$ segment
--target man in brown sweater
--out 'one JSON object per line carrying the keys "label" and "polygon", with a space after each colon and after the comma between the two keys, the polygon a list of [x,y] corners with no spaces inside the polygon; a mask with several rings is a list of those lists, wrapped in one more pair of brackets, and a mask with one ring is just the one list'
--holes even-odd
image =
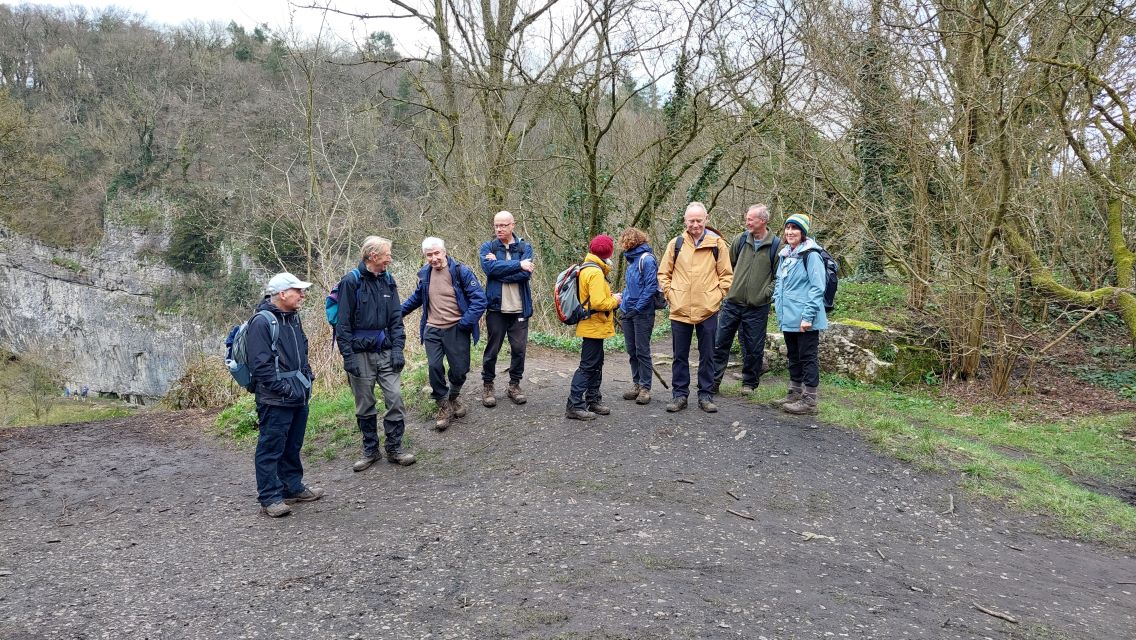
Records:
{"label": "man in brown sweater", "polygon": [[420,336],[427,354],[432,396],[438,406],[435,428],[441,432],[448,428],[452,419],[464,417],[468,411],[460,400],[460,392],[470,368],[471,338],[474,343],[479,339],[479,322],[488,302],[483,289],[470,268],[448,256],[442,238],[428,237],[422,242],[422,250],[427,263],[419,272],[417,289],[403,302],[401,309],[404,317],[421,306]]}

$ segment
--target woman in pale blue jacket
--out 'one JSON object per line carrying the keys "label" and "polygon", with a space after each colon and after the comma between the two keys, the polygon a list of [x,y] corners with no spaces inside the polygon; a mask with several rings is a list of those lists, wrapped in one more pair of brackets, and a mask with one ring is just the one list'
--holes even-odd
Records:
{"label": "woman in pale blue jacket", "polygon": [[783,333],[787,347],[790,378],[786,399],[773,402],[787,412],[800,415],[815,415],[817,411],[817,389],[819,385],[819,331],[827,328],[827,318],[824,306],[826,275],[824,261],[816,250],[818,246],[809,236],[811,221],[806,214],[794,214],[787,219],[784,229],[784,247],[779,251],[780,261],[773,298],[780,329]]}

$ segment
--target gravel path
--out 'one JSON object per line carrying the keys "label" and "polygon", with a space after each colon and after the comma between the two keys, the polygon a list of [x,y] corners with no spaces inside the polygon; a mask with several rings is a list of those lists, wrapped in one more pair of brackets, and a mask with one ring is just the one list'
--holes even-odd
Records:
{"label": "gravel path", "polygon": [[[527,405],[481,409],[476,378],[468,386],[470,415],[440,435],[419,420],[407,427],[421,462],[406,469],[383,464],[352,474],[349,459],[308,463],[307,481],[326,488],[328,496],[276,521],[258,515],[250,451],[238,451],[201,434],[211,415],[198,412],[152,414],[100,423],[0,430],[0,638],[769,638],[952,638],[1133,640],[1136,636],[1136,584],[1136,561],[1121,552],[1044,535],[1045,522],[965,497],[952,481],[880,456],[853,434],[805,419],[790,419],[737,398],[723,398],[716,416],[691,408],[675,416],[664,412],[665,390],[646,408],[618,399],[627,378],[624,357],[609,354],[605,385],[614,415],[586,424],[561,418],[573,360],[554,354],[530,355]],[[982,612],[975,605],[1017,619],[1015,624]]]}

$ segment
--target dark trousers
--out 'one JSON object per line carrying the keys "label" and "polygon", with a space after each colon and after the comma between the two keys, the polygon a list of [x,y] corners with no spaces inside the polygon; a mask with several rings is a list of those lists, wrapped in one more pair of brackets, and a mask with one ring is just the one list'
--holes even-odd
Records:
{"label": "dark trousers", "polygon": [[801,382],[806,386],[815,387],[819,386],[819,365],[818,352],[820,331],[813,330],[804,332],[783,332],[787,350],[789,374],[792,382]]}
{"label": "dark trousers", "polygon": [[655,319],[655,314],[652,310],[623,316],[621,321],[625,342],[630,364],[633,384],[649,390],[652,384],[652,362],[650,341]]}
{"label": "dark trousers", "polygon": [[722,381],[728,361],[730,350],[736,334],[740,339],[743,359],[742,372],[743,385],[757,388],[759,383],[763,362],[763,358],[766,339],[766,327],[770,305],[752,306],[740,305],[727,300],[723,302],[719,313],[718,324],[715,340],[714,367],[716,381]]}
{"label": "dark trousers", "polygon": [[489,384],[495,380],[497,357],[507,335],[511,354],[510,358],[509,377],[510,383],[519,383],[523,379],[529,322],[519,313],[502,313],[498,311],[488,311],[486,315],[487,339],[484,352],[482,378],[484,383]]}
{"label": "dark trousers", "polygon": [[596,338],[584,338],[581,350],[580,364],[573,376],[571,383],[571,389],[567,405],[569,409],[575,409],[586,410],[589,404],[598,403],[602,400],[602,395],[600,390],[604,357],[603,340]]}
{"label": "dark trousers", "polygon": [[690,380],[689,356],[692,339],[696,332],[699,352],[698,381],[698,395],[699,399],[712,397],[711,389],[714,381],[714,340],[717,328],[718,314],[715,314],[695,325],[673,320],[671,321],[673,357],[672,372],[672,397],[688,397]]}
{"label": "dark trousers", "polygon": [[257,403],[259,437],[254,458],[258,495],[258,499],[262,506],[271,506],[288,496],[300,493],[304,490],[303,471],[300,454],[305,434],[309,409],[307,405],[286,407]]}
{"label": "dark trousers", "polygon": [[427,354],[429,378],[433,400],[439,401],[445,398],[459,395],[470,368],[471,333],[454,326],[444,329],[431,326],[426,326],[423,342]]}

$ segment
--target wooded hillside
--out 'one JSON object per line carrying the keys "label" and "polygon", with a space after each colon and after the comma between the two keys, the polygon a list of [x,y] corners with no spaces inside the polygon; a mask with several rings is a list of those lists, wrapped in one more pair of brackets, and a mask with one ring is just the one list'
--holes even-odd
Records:
{"label": "wooded hillside", "polygon": [[808,212],[821,242],[844,262],[847,277],[909,283],[911,305],[934,320],[927,339],[944,353],[950,375],[972,379],[987,362],[997,390],[1033,332],[1069,329],[1088,315],[1118,318],[1136,340],[1136,256],[1133,252],[1135,126],[1130,113],[1136,58],[1135,5],[1105,1],[774,2],[756,0],[649,3],[624,0],[465,3],[376,2],[375,14],[399,14],[433,34],[431,51],[408,56],[380,31],[364,42],[346,43],[331,34],[301,38],[265,27],[207,24],[156,27],[126,13],[0,5],[0,209],[8,227],[68,246],[94,242],[112,221],[170,236],[169,248],[154,251],[222,303],[244,301],[250,289],[245,257],[271,270],[283,266],[327,286],[338,278],[361,236],[373,232],[394,238],[399,259],[414,262],[422,235],[442,235],[461,259],[470,260],[500,208],[517,213],[520,233],[534,241],[544,282],[579,254],[589,236],[639,225],[660,243],[676,231],[686,201],[704,200],[722,231],[739,231],[746,204],[766,201],[774,212],[774,229],[791,212]]}

